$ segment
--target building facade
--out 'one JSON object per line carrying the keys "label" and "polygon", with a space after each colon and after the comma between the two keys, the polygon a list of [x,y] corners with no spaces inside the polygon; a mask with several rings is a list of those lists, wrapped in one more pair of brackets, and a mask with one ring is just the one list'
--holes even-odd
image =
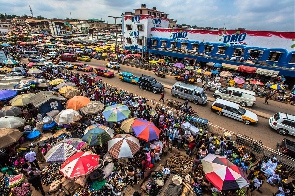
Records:
{"label": "building facade", "polygon": [[134,12],[125,12],[125,13],[122,17],[122,32],[124,39],[123,41],[126,49],[137,49],[141,50],[145,48],[146,48],[146,40],[151,37],[151,29],[156,27],[167,28],[168,28],[169,24],[168,14],[164,13],[165,12],[158,11],[156,7],[151,8],[153,9],[148,9],[145,4],[142,4],[140,8],[136,9],[134,9]]}

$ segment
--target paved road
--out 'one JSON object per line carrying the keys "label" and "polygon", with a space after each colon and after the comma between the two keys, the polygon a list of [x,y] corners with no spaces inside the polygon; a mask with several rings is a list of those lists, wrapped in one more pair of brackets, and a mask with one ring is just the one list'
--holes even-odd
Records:
{"label": "paved road", "polygon": [[[223,116],[219,116],[211,112],[210,107],[210,103],[204,106],[191,104],[194,110],[198,112],[199,116],[208,119],[212,123],[231,131],[242,134],[245,134],[257,140],[261,140],[263,144],[267,146],[275,149],[277,142],[281,141],[285,137],[278,134],[274,131],[268,126],[268,119],[259,117],[259,121],[257,125],[246,125],[238,121],[233,120]],[[103,78],[103,81],[109,84],[128,91],[138,95],[143,96],[149,99],[154,99],[157,101],[159,100],[160,96],[147,91],[140,90],[139,87],[128,83],[121,82],[118,77],[118,74],[115,74],[115,78],[109,79],[107,78]],[[294,113],[295,107],[286,104],[278,103],[274,101],[270,101],[270,105],[263,104],[264,100],[260,98],[257,98],[257,104],[252,108],[260,112],[264,113],[269,116],[274,114],[275,112],[280,111],[288,113]],[[145,74],[148,75],[155,75],[150,71],[136,68],[123,65],[121,68],[121,71],[129,71],[137,75]],[[163,78],[155,77],[158,81],[166,85],[173,85],[175,82],[175,78],[168,76],[167,78]],[[105,66],[106,62],[94,60],[89,63],[92,66]],[[169,89],[165,89],[165,99],[177,99],[172,97]],[[287,137],[294,140],[294,137],[288,136]],[[209,99],[212,93],[208,93]],[[117,71],[114,72],[117,73]]]}

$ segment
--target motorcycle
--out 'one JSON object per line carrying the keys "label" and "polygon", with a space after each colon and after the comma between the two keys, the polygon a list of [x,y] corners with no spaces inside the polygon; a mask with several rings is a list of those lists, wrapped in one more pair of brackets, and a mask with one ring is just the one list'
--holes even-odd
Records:
{"label": "motorcycle", "polygon": [[183,104],[179,102],[179,101],[171,99],[167,99],[166,102],[167,102],[167,106],[173,108],[178,109],[176,110],[180,109],[180,108],[182,105]]}
{"label": "motorcycle", "polygon": [[165,76],[164,72],[160,71],[154,71],[155,75],[162,78],[165,78]]}
{"label": "motorcycle", "polygon": [[220,82],[216,82],[212,81],[213,82],[208,82],[206,86],[205,85],[206,89],[206,90],[213,91],[217,90],[221,88],[221,83]]}

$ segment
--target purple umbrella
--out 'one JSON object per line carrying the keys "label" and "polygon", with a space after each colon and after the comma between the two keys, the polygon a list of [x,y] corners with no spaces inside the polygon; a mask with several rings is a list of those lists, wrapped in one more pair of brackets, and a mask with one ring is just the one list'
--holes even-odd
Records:
{"label": "purple umbrella", "polygon": [[172,66],[179,68],[184,68],[185,66],[181,63],[177,63]]}
{"label": "purple umbrella", "polygon": [[0,101],[2,101],[10,99],[16,96],[17,95],[17,91],[11,90],[0,90]]}

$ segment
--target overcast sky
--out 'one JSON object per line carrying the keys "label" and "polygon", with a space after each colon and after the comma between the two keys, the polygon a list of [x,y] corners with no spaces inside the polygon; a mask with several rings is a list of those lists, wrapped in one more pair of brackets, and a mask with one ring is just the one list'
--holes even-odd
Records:
{"label": "overcast sky", "polygon": [[31,6],[35,17],[41,15],[50,18],[77,18],[81,19],[98,18],[102,18],[110,23],[114,23],[113,19],[107,18],[108,15],[119,16],[126,11],[133,11],[134,8],[139,8],[141,3],[145,3],[148,8],[157,7],[157,10],[165,12],[169,14],[169,18],[176,19],[179,24],[187,24],[205,27],[223,27],[225,23],[226,29],[244,28],[251,30],[295,31],[295,0],[161,0],[150,0],[141,2],[134,0],[49,0],[45,1],[33,0],[0,0],[0,13],[22,15],[26,14],[30,16],[29,5]]}

